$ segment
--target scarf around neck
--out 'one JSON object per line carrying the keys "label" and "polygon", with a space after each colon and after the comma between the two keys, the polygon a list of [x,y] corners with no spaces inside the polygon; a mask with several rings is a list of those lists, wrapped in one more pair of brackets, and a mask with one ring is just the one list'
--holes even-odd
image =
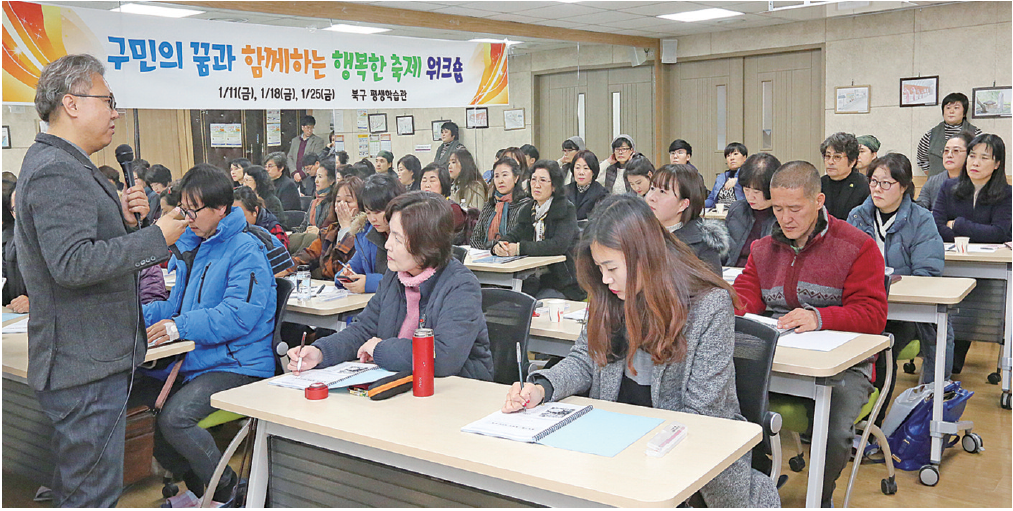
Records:
{"label": "scarf around neck", "polygon": [[499,240],[501,230],[505,232],[508,217],[509,207],[512,202],[512,192],[504,195],[496,191],[495,194],[496,199],[495,212],[488,229],[487,241],[492,242]]}
{"label": "scarf around neck", "polygon": [[545,236],[545,219],[553,201],[553,197],[551,197],[541,205],[538,205],[535,201],[533,215],[534,215],[535,241],[543,241]]}
{"label": "scarf around neck", "polygon": [[405,286],[406,304],[406,314],[405,319],[401,326],[398,337],[406,339],[411,339],[416,328],[420,327],[420,308],[419,306],[421,297],[420,286],[436,273],[436,268],[427,268],[418,275],[413,277],[409,273],[401,271],[397,273],[399,281]]}

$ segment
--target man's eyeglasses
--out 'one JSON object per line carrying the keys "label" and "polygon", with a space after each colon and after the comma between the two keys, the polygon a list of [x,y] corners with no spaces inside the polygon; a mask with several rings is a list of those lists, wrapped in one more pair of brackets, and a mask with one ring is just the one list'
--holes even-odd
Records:
{"label": "man's eyeglasses", "polygon": [[615,153],[620,154],[624,154],[632,152],[632,148],[628,147],[619,147],[614,150]]}
{"label": "man's eyeglasses", "polygon": [[886,180],[881,181],[874,178],[869,180],[870,188],[874,188],[878,187],[885,191],[890,190],[893,185],[897,183],[896,181],[884,181]]}
{"label": "man's eyeglasses", "polygon": [[196,220],[197,213],[204,209],[208,207],[207,205],[201,207],[194,210],[184,208],[180,206],[180,209],[185,216],[194,221]]}
{"label": "man's eyeglasses", "polygon": [[116,102],[113,94],[111,93],[108,95],[99,95],[77,94],[71,94],[70,95],[77,97],[81,97],[98,98],[107,100],[107,104],[111,110],[116,110]]}
{"label": "man's eyeglasses", "polygon": [[839,163],[845,158],[845,154],[841,153],[828,153],[824,155],[824,161],[829,161],[835,163]]}

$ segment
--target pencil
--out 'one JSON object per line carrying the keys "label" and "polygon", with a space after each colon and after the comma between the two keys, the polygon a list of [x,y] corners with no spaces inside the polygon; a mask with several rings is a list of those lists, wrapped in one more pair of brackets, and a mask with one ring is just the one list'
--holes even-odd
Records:
{"label": "pencil", "polygon": [[[517,360],[518,372],[519,383],[522,391],[524,382],[523,380],[522,361],[522,352],[520,342],[516,342],[516,356]],[[526,405],[529,403],[526,401],[522,410],[526,410]]]}
{"label": "pencil", "polygon": [[297,362],[296,374],[300,373],[302,364],[303,356],[303,350],[305,346],[306,332],[304,331],[301,338],[299,354],[299,359]]}

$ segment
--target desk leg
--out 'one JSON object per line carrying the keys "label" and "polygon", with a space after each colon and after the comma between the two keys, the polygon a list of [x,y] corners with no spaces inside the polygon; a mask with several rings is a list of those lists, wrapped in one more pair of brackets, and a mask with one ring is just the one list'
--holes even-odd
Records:
{"label": "desk leg", "polygon": [[258,421],[254,443],[250,477],[248,482],[248,486],[246,507],[254,509],[265,507],[269,473],[267,435],[268,425],[266,421]]}
{"label": "desk leg", "polygon": [[512,280],[512,284],[511,289],[514,291],[518,292],[522,292],[522,289],[523,279],[522,279],[515,275],[513,279]]}
{"label": "desk leg", "polygon": [[828,435],[829,418],[831,399],[831,388],[827,380],[817,380],[815,391],[815,402],[813,432],[811,445],[810,464],[806,497],[806,508],[820,508],[822,500],[822,491],[826,459],[826,450]]}
{"label": "desk leg", "polygon": [[941,463],[942,443],[942,433],[938,426],[943,421],[943,395],[945,384],[945,357],[947,326],[947,305],[937,305],[936,321],[937,331],[936,347],[935,376],[933,391],[933,406],[931,434],[931,440],[930,463],[937,465]]}
{"label": "desk leg", "polygon": [[1007,263],[1006,278],[1005,311],[1003,344],[1001,362],[1001,383],[1003,396],[1000,401],[1008,410],[1010,406],[1011,377],[1011,369],[1013,369],[1013,353],[1011,353],[1011,324],[1013,322],[1013,310],[1011,310],[1011,295],[1013,295],[1013,281],[1011,281],[1011,265]]}

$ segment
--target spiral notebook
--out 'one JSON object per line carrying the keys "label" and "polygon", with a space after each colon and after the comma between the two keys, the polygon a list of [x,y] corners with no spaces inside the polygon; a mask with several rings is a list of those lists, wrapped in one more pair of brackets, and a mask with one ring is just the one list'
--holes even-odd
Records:
{"label": "spiral notebook", "polygon": [[557,430],[586,414],[594,407],[590,405],[579,405],[564,403],[547,403],[522,412],[506,414],[499,411],[463,427],[462,432],[473,433],[529,443],[535,443]]}

